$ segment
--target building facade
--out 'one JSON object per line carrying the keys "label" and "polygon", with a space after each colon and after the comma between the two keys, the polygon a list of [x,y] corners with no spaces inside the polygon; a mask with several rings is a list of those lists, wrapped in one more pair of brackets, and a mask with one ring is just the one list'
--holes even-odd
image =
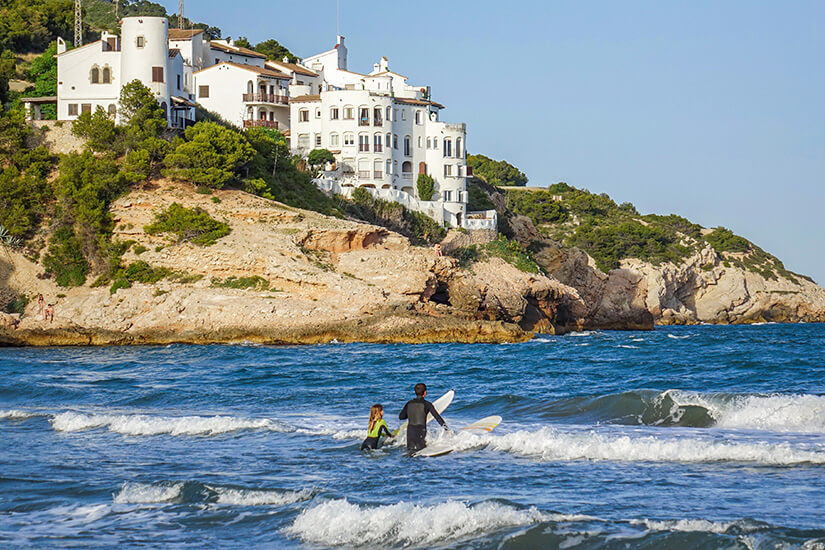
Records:
{"label": "building facade", "polygon": [[[290,116],[290,139],[293,152],[305,156],[314,149],[329,149],[336,158],[336,164],[317,182],[324,190],[346,194],[356,187],[370,188],[376,196],[402,203],[450,226],[465,227],[469,225],[468,219],[493,219],[479,224],[495,226],[494,214],[468,213],[467,208],[466,125],[440,121],[441,104],[431,100],[429,88],[409,85],[406,77],[389,70],[388,59],[382,58],[367,75],[348,71],[347,52],[343,37],[339,37],[335,48],[304,60],[303,64],[321,77],[320,89],[300,95],[293,92],[311,91],[291,85]],[[419,196],[417,180],[421,173],[433,177],[435,189],[431,197]]]}
{"label": "building facade", "polygon": [[64,40],[58,38],[58,53],[57,120],[73,120],[84,112],[93,112],[99,107],[119,121],[119,100],[121,88],[133,80],[138,80],[151,90],[165,113],[170,126],[181,127],[194,120],[194,105],[184,87],[184,61],[179,50],[168,48],[168,23],[166,17],[127,17],[122,20],[120,37],[104,31],[99,40],[68,51]]}

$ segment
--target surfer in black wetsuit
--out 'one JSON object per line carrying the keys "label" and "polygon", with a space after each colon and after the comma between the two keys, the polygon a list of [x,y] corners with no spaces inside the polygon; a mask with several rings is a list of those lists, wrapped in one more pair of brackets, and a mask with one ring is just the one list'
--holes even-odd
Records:
{"label": "surfer in black wetsuit", "polygon": [[427,432],[426,423],[426,418],[428,413],[432,415],[445,430],[448,429],[445,422],[431,402],[426,400],[427,390],[426,384],[421,383],[417,383],[414,388],[416,398],[407,402],[398,416],[400,420],[408,420],[407,435],[407,447],[410,452],[416,452],[426,447],[426,436]]}

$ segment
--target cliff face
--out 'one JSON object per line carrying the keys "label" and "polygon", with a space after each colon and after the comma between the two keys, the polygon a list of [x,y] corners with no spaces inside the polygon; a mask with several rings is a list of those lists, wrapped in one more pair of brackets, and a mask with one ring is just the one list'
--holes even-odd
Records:
{"label": "cliff face", "polygon": [[[411,246],[406,238],[380,227],[326,217],[237,191],[219,191],[211,196],[197,194],[191,186],[164,181],[134,192],[113,203],[116,239],[136,241],[123,258],[124,264],[140,261],[177,272],[181,277],[110,291],[109,286],[62,289],[43,276],[42,267],[9,250],[0,257],[0,282],[6,301],[13,294],[44,295],[47,302],[56,302],[54,323],[44,321],[33,298],[22,317],[0,314],[0,343],[10,345],[140,344],[180,342],[206,343],[213,342],[311,343],[333,341],[400,342],[510,342],[528,339],[532,330],[552,331],[561,311],[575,327],[585,311],[575,290],[543,276],[528,275],[497,259],[475,264],[471,272],[460,267],[454,258],[437,257],[433,249]],[[148,235],[141,229],[174,201],[188,208],[197,206],[230,225],[232,232],[208,247],[172,242],[167,237]],[[239,278],[259,278],[251,288],[231,288]]]}

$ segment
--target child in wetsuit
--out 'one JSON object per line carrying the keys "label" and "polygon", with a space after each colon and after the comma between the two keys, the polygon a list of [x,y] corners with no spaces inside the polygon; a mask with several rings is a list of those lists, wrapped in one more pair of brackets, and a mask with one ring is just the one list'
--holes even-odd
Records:
{"label": "child in wetsuit", "polygon": [[379,404],[374,404],[370,410],[370,416],[368,426],[368,435],[361,445],[361,450],[378,448],[379,439],[382,434],[392,439],[393,435],[389,430],[386,422],[383,418],[383,406]]}

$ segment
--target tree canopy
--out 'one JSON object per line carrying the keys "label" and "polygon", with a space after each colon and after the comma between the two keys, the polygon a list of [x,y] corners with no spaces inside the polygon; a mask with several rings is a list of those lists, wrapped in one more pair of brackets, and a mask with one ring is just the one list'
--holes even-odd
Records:
{"label": "tree canopy", "polygon": [[467,165],[471,167],[474,175],[482,178],[489,184],[497,186],[525,186],[528,181],[527,176],[517,168],[504,160],[498,161],[482,155],[467,155]]}

